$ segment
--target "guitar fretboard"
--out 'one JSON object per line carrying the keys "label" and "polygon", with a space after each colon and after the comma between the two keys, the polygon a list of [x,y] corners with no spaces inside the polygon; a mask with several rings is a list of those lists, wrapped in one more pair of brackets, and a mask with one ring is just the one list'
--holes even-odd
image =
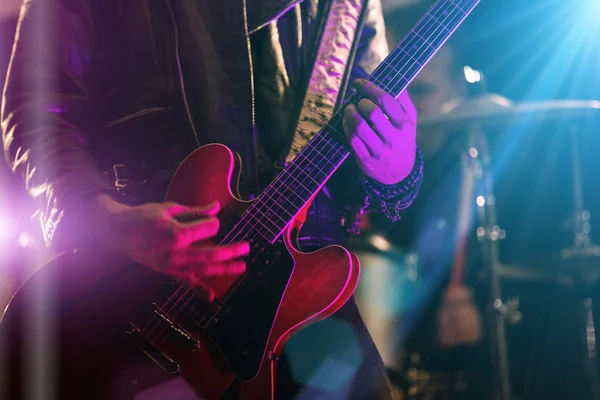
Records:
{"label": "guitar fretboard", "polygon": [[[323,128],[290,165],[285,168],[246,212],[238,225],[242,230],[230,238],[246,237],[251,233],[257,233],[270,242],[274,242],[280,234],[299,212],[313,197],[350,154],[342,126],[343,112],[344,106],[349,103],[355,104],[362,98],[354,92],[346,101]],[[480,0],[438,0],[425,15],[375,70],[368,79],[396,97],[402,92],[476,6]]]}

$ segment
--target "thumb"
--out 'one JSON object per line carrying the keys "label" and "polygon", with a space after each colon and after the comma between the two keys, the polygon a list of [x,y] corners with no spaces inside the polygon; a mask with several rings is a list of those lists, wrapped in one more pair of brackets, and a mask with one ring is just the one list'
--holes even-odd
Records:
{"label": "thumb", "polygon": [[193,208],[193,212],[197,215],[201,216],[212,217],[217,215],[220,209],[220,204],[218,201],[214,201],[205,206],[201,206],[195,207]]}

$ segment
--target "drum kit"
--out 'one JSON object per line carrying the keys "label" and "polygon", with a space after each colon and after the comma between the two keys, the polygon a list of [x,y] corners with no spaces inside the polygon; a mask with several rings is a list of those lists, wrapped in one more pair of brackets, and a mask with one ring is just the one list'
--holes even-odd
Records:
{"label": "drum kit", "polygon": [[[600,375],[595,348],[597,315],[595,290],[600,279],[600,229],[593,229],[593,218],[600,214],[600,178],[596,181],[600,158],[595,152],[600,144],[600,101],[569,100],[514,103],[498,95],[486,94],[477,97],[453,101],[446,104],[438,116],[419,120],[419,136],[426,141],[427,135],[441,132],[460,144],[463,174],[472,178],[468,193],[472,212],[458,213],[456,243],[460,243],[461,232],[475,252],[468,251],[465,256],[475,263],[475,281],[466,283],[482,295],[479,302],[486,328],[480,351],[487,354],[489,389],[486,396],[474,395],[459,368],[442,373],[422,366],[422,355],[408,344],[410,335],[421,335],[417,322],[444,284],[437,274],[428,273],[418,252],[398,245],[385,226],[365,233],[352,243],[361,260],[364,271],[355,297],[394,381],[401,388],[405,398],[421,399],[446,398],[476,399],[555,398],[600,399]],[[446,275],[456,275],[457,265],[446,265]]]}

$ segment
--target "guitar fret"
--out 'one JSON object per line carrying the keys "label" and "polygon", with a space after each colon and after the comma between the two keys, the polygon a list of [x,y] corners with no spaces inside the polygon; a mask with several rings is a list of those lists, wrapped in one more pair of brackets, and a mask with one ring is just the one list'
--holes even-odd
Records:
{"label": "guitar fret", "polygon": [[[291,189],[295,193],[297,188],[293,188],[291,185],[294,183],[286,183],[286,180],[290,180],[291,179],[299,185],[303,189],[307,191],[305,192],[311,193],[311,189],[308,188],[301,183],[304,183],[304,178],[301,182],[298,178],[290,174],[288,174],[286,178],[287,179],[282,180],[281,184],[287,189]],[[306,176],[311,179],[313,182],[318,184],[318,182],[314,180],[308,175]],[[302,196],[299,197],[302,198]]]}
{"label": "guitar fret", "polygon": [[[315,167],[314,163],[308,162],[308,165],[306,165],[301,173],[304,177],[303,181],[302,179],[303,183],[306,178],[313,182],[309,182],[309,184],[313,184],[316,183],[316,186],[319,186],[319,181],[314,179],[310,175],[309,171],[312,171]],[[298,182],[299,182],[298,179],[291,175],[289,175],[288,179],[292,179]]]}
{"label": "guitar fret", "polygon": [[[251,214],[249,214],[249,216],[250,218],[255,220],[258,224],[262,225],[262,228],[266,229],[269,233],[274,234],[262,221],[262,220],[255,215]],[[258,231],[257,232],[257,233],[266,239],[266,237]],[[256,224],[255,223],[252,227],[256,226]]]}
{"label": "guitar fret", "polygon": [[[261,235],[268,240],[272,240],[280,234],[281,230],[289,223],[280,216],[280,212],[284,212],[288,214],[288,219],[292,217],[287,210],[287,208],[279,203],[287,201],[290,204],[294,204],[288,197],[281,194],[279,192],[276,188],[272,188],[276,193],[266,192],[257,200],[254,209],[248,211],[242,215],[242,218],[248,217],[253,218],[261,222],[261,225],[267,229],[271,236]],[[261,219],[252,213],[260,213],[265,219],[273,224],[273,229],[269,229]],[[272,217],[274,215],[280,219],[279,225]],[[279,194],[276,200],[273,196],[275,194]],[[270,199],[273,204],[268,204]]]}
{"label": "guitar fret", "polygon": [[[390,69],[392,71],[395,76],[401,72],[392,66],[393,65],[388,64],[384,61],[385,65],[386,63],[385,67],[387,67],[387,71],[386,69],[382,70],[386,73],[386,77],[391,76],[392,76],[389,72]],[[386,79],[384,78],[375,78],[383,82]]]}
{"label": "guitar fret", "polygon": [[407,57],[414,61],[420,68],[422,65],[419,61],[414,58],[408,53],[405,51],[401,49],[400,52],[404,53]]}
{"label": "guitar fret", "polygon": [[[274,202],[273,206],[280,210],[284,210],[291,218],[294,214],[294,211],[290,212],[286,207],[295,208],[296,204],[292,197],[294,197],[298,200],[302,201],[303,199],[298,193],[291,189],[286,185],[280,182],[279,185],[284,187],[282,188],[275,185],[271,187],[271,191],[276,192],[274,193],[266,194],[265,192],[261,198],[265,195],[270,197]],[[277,197],[273,197],[273,195],[278,195]]]}
{"label": "guitar fret", "polygon": [[[288,214],[288,217],[292,217],[292,216],[285,207],[280,204],[280,202],[287,201],[290,205],[294,204],[290,199],[286,197],[274,186],[268,191],[265,190],[261,196],[259,201],[263,201],[264,205],[270,210],[278,214],[280,210]],[[273,203],[268,204],[270,200]],[[282,222],[284,221],[282,218]]]}
{"label": "guitar fret", "polygon": [[[456,7],[454,2],[447,3],[441,2],[436,3],[404,40],[376,70],[373,75],[371,80],[379,84],[390,93],[397,97],[422,67],[433,55],[467,14],[461,7]],[[401,65],[399,69],[390,63]],[[477,0],[472,6],[479,2]]]}
{"label": "guitar fret", "polygon": [[345,137],[345,133],[339,132],[337,128],[333,125],[328,122],[325,125],[327,126],[334,131],[334,132],[342,137]]}
{"label": "guitar fret", "polygon": [[450,32],[450,30],[437,18],[433,15],[430,15],[430,17],[436,21],[442,29],[446,31],[446,32]]}
{"label": "guitar fret", "polygon": [[[344,105],[352,103],[356,105],[361,98],[355,91],[339,109],[335,111],[320,131],[295,159],[264,191],[251,207],[242,215],[242,219],[264,231],[259,233],[268,240],[273,241],[297,213],[313,196],[349,154],[349,147],[342,124]],[[402,41],[367,79],[377,84],[393,96],[397,97],[479,2],[479,0],[438,0]],[[248,236],[256,230],[252,227]]]}
{"label": "guitar fret", "polygon": [[[280,221],[285,223],[286,221],[276,212],[274,212],[273,208],[267,205],[265,201],[266,211],[264,208],[258,207],[257,207],[259,212],[265,217],[270,220],[273,220],[272,216],[273,216],[277,217]],[[275,224],[276,231],[277,229],[279,227],[275,221],[272,222]]]}
{"label": "guitar fret", "polygon": [[[324,158],[322,159],[326,162],[325,163],[329,164],[329,166],[335,166],[335,164],[334,164],[326,158],[326,154],[324,154],[317,149],[315,151]],[[317,165],[317,169],[319,169]],[[329,153],[328,151],[327,154]]]}
{"label": "guitar fret", "polygon": [[[418,37],[423,40],[423,43],[428,47],[433,50],[435,50],[435,48],[429,43],[428,39],[424,38],[422,35],[415,31],[413,31],[417,37]],[[416,61],[418,61],[403,49],[399,49],[402,51],[406,54],[411,58]],[[447,29],[443,26],[444,25],[440,23],[440,26],[442,26],[442,28]]]}
{"label": "guitar fret", "polygon": [[[265,196],[270,196],[270,197],[278,207],[281,207],[285,209],[284,201],[288,201],[289,205],[295,206],[295,200],[302,200],[302,196],[299,195],[296,191],[292,190],[286,185],[281,180],[278,185],[271,186],[271,190],[275,193],[269,193],[271,192],[266,190],[261,197],[261,199]],[[285,195],[286,190],[290,189],[289,196]],[[275,195],[279,195],[275,197]]]}
{"label": "guitar fret", "polygon": [[[306,201],[306,197],[311,195],[312,191],[305,189],[305,194],[303,195],[299,194],[296,188],[294,188],[288,184],[280,182],[278,186],[274,186],[273,189],[276,190],[279,195],[287,198],[292,210],[290,211],[286,209],[286,212],[292,216],[296,213],[298,206],[297,202],[289,199],[290,196],[295,196],[297,200],[301,200],[298,202],[302,203]],[[301,184],[298,181],[297,184]]]}
{"label": "guitar fret", "polygon": [[452,3],[457,8],[464,13],[463,14],[463,15],[467,13],[465,10],[463,10],[461,6],[457,3],[451,0],[449,0],[451,4]]}

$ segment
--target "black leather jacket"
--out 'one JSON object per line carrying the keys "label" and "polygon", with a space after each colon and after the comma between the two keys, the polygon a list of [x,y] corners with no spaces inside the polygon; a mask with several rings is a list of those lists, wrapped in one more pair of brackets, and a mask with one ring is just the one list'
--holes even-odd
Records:
{"label": "black leather jacket", "polygon": [[[59,250],[73,247],[86,236],[85,216],[81,216],[80,207],[91,195],[103,190],[128,203],[159,201],[164,193],[165,184],[183,158],[201,143],[220,142],[240,153],[244,162],[247,187],[256,187],[256,135],[253,123],[253,88],[251,84],[250,34],[294,6],[299,0],[225,0],[213,1],[179,0],[177,7],[184,7],[183,18],[195,27],[194,39],[200,44],[201,54],[194,54],[195,75],[203,80],[194,82],[194,104],[188,100],[191,85],[181,68],[180,31],[171,0],[30,0],[23,5],[3,99],[2,120],[4,148],[10,165],[23,178],[30,193],[39,201],[42,226],[47,242]],[[312,207],[306,226],[307,238],[323,238],[327,241],[339,241],[341,209],[360,205],[364,192],[345,178],[345,191],[335,190],[335,178]],[[371,0],[353,71],[355,76],[370,73],[387,53],[379,0]],[[115,182],[124,183],[127,178],[128,187],[115,190]],[[351,165],[344,168],[355,175],[356,171]],[[195,5],[185,10],[186,3]],[[359,183],[353,175],[350,181]]]}

